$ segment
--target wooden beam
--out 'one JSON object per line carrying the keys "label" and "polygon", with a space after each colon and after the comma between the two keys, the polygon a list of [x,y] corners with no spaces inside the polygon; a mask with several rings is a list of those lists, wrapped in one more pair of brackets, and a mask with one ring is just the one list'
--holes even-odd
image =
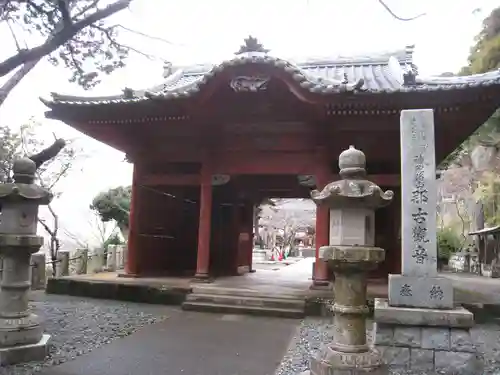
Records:
{"label": "wooden beam", "polygon": [[189,175],[184,175],[162,174],[148,174],[140,176],[140,184],[148,186],[159,186],[163,185],[172,186],[195,186],[200,185],[201,178],[199,174]]}
{"label": "wooden beam", "polygon": [[[186,175],[158,174],[147,174],[139,177],[140,185],[153,186],[198,186],[200,183],[200,176],[196,174]],[[380,186],[385,188],[392,187],[396,187],[400,186],[400,176],[395,174],[379,174],[375,175],[368,175],[367,179]],[[256,177],[255,181],[245,184],[245,188],[265,191],[274,190],[294,190],[295,186],[286,186],[280,187],[275,184],[268,185],[265,183],[259,183],[258,177]],[[332,182],[340,179],[340,175],[330,175],[330,182]]]}
{"label": "wooden beam", "polygon": [[221,142],[221,148],[228,151],[247,152],[259,152],[259,150],[274,151],[287,151],[289,152],[312,151],[314,147],[314,144],[310,134],[290,134],[285,131],[281,134],[274,134],[274,135],[258,133],[245,135],[237,134],[228,134],[222,137]]}
{"label": "wooden beam", "polygon": [[251,154],[235,152],[229,155],[218,156],[214,162],[214,173],[220,174],[239,175],[250,175],[254,174],[269,175],[290,175],[313,174],[315,169],[314,166],[315,162],[314,153],[308,152],[296,152],[292,153],[276,152],[264,152]]}

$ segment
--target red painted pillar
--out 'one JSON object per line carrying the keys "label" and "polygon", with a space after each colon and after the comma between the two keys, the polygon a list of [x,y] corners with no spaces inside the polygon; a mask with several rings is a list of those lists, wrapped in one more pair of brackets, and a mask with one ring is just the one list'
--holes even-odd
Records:
{"label": "red painted pillar", "polygon": [[138,250],[138,212],[138,186],[136,181],[138,177],[137,166],[134,164],[133,173],[129,218],[129,232],[127,242],[127,255],[125,267],[125,273],[132,276],[139,274]]}
{"label": "red painted pillar", "polygon": [[210,169],[205,163],[202,167],[200,190],[200,203],[199,226],[198,237],[197,260],[197,267],[195,277],[197,278],[204,279],[208,278],[209,272],[210,250],[211,221],[212,203],[212,181]]}
{"label": "red painted pillar", "polygon": [[[327,265],[319,256],[319,247],[329,245],[329,209],[325,206],[317,206],[316,212],[315,251],[315,275],[313,279],[313,287],[318,286],[325,286],[329,285]],[[324,154],[324,149],[318,150],[319,166],[316,175],[316,184],[318,190],[322,189],[329,183],[330,175],[326,164],[327,160]]]}
{"label": "red painted pillar", "polygon": [[238,269],[240,265],[241,253],[241,246],[240,244],[241,238],[240,234],[242,230],[240,217],[241,215],[240,206],[238,201],[234,201],[232,207],[232,233],[230,233],[234,240],[233,245],[231,250],[232,252],[232,268],[231,273],[238,276]]}
{"label": "red painted pillar", "polygon": [[248,266],[249,272],[254,272],[253,267],[253,246],[254,242],[253,233],[254,228],[253,224],[254,214],[253,212],[254,208],[253,203],[249,202],[246,202],[244,208],[244,219],[243,217],[244,224],[243,226],[246,233],[247,233],[246,240],[244,247],[244,251],[246,262]]}

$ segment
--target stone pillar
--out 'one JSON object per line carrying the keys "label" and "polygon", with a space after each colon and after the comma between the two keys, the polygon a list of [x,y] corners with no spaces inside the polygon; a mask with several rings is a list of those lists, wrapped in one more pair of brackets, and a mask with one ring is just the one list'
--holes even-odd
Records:
{"label": "stone pillar", "polygon": [[436,185],[433,111],[429,109],[402,111],[400,132],[401,138],[402,214],[402,275],[389,275],[389,300],[377,299],[375,303],[375,341],[389,365],[405,369],[437,371],[444,374],[482,374],[481,364],[474,347],[469,330],[474,320],[470,312],[462,308],[454,308],[453,287],[450,279],[438,277],[437,268],[436,220]]}
{"label": "stone pillar", "polygon": [[36,253],[31,255],[31,289],[34,290],[45,289],[46,281],[46,258],[45,253]]}
{"label": "stone pillar", "polygon": [[117,269],[123,269],[125,264],[125,246],[123,245],[118,245],[116,246],[117,254]]}
{"label": "stone pillar", "polygon": [[116,266],[117,256],[116,250],[117,246],[115,245],[108,245],[107,252],[106,266],[106,270],[112,272],[116,271],[117,265]]}
{"label": "stone pillar", "polygon": [[200,191],[200,204],[199,225],[198,238],[197,261],[196,278],[203,280],[209,278],[210,244],[211,232],[212,195],[212,180],[210,171],[205,164],[202,171]]}
{"label": "stone pillar", "polygon": [[91,272],[93,273],[97,273],[102,272],[104,265],[104,249],[102,248],[95,248],[93,251],[91,258]]}
{"label": "stone pillar", "polygon": [[77,256],[76,265],[76,274],[79,275],[83,274],[87,274],[88,262],[88,249],[78,249],[76,252],[76,258]]}
{"label": "stone pillar", "polygon": [[69,265],[70,251],[60,250],[57,253],[56,273],[56,277],[70,276],[69,275]]}
{"label": "stone pillar", "polygon": [[393,197],[392,191],[383,192],[380,187],[366,180],[365,155],[352,146],[338,156],[341,180],[326,185],[322,191],[312,191],[311,196],[317,205],[328,208],[330,212],[329,245],[320,247],[320,254],[335,274],[334,293],[335,302],[333,306],[334,318],[334,329],[333,342],[324,348],[319,356],[311,359],[311,375],[344,374],[355,375],[368,374],[387,375],[380,353],[368,344],[366,334],[366,316],[369,310],[366,304],[367,280],[368,272],[376,268],[384,259],[384,250],[374,246],[375,232],[375,210],[389,204]]}
{"label": "stone pillar", "polygon": [[134,165],[130,207],[129,220],[129,232],[127,240],[127,255],[125,267],[125,273],[129,275],[137,275],[139,272],[139,265],[138,260],[139,254],[138,243],[139,235],[138,231],[139,201],[137,180],[138,176],[138,169],[137,165]]}
{"label": "stone pillar", "polygon": [[14,161],[13,169],[14,183],[0,184],[0,203],[2,207],[2,218],[0,222],[0,254],[3,259],[3,273],[0,285],[0,365],[7,365],[21,362],[40,361],[46,357],[49,335],[44,335],[40,317],[31,313],[28,303],[28,294],[31,283],[30,274],[30,267],[31,255],[38,252],[43,243],[43,238],[36,235],[38,211],[39,205],[48,205],[53,197],[50,192],[38,186],[34,182],[37,167],[47,159],[40,154],[33,157],[37,162],[27,158]]}

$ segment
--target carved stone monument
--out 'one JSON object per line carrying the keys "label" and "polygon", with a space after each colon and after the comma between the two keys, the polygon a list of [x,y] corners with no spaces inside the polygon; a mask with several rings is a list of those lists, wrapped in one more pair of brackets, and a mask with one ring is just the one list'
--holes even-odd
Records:
{"label": "carved stone monument", "polygon": [[390,191],[383,192],[380,187],[366,180],[365,155],[352,146],[338,156],[341,180],[329,184],[321,191],[312,191],[311,196],[316,204],[330,207],[330,245],[319,248],[321,256],[335,273],[334,293],[335,303],[333,307],[334,317],[334,341],[323,350],[320,357],[311,359],[310,373],[314,375],[329,375],[386,374],[381,355],[367,342],[366,331],[366,316],[369,311],[366,304],[367,272],[376,268],[378,264],[384,260],[384,250],[374,246],[374,213],[376,209],[388,205],[392,200],[394,194]]}
{"label": "carved stone monument", "polygon": [[422,110],[406,110],[401,112],[401,162],[402,188],[402,275],[389,275],[388,301],[380,298],[375,301],[375,343],[382,352],[387,363],[392,366],[415,370],[437,370],[441,373],[480,374],[480,364],[469,331],[474,321],[472,313],[462,308],[454,308],[453,287],[450,280],[438,276],[437,268],[436,217],[436,197],[437,193],[435,163],[433,110],[426,109]]}
{"label": "carved stone monument", "polygon": [[3,259],[3,275],[0,288],[0,364],[4,365],[36,360],[42,360],[46,357],[47,346],[50,336],[44,335],[39,317],[31,313],[28,304],[28,294],[31,282],[30,277],[30,260],[31,254],[38,252],[43,242],[43,238],[36,235],[37,227],[37,218],[39,205],[47,205],[53,197],[50,192],[34,184],[35,173],[37,168],[36,162],[27,158],[14,161],[13,171],[14,183],[0,184],[0,202],[2,208],[0,226],[0,253]]}

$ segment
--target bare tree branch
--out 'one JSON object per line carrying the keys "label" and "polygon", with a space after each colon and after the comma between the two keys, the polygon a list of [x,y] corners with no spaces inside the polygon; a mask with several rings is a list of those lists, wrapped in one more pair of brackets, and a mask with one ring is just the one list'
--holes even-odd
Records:
{"label": "bare tree branch", "polygon": [[120,24],[117,25],[113,26],[113,28],[120,28],[131,33],[139,35],[148,38],[152,40],[156,40],[170,45],[179,45],[165,39],[147,34],[130,28],[124,26]]}
{"label": "bare tree branch", "polygon": [[110,28],[106,29],[96,25],[91,25],[90,27],[97,29],[104,33],[110,44],[117,47],[126,49],[134,52],[147,58],[151,60],[158,59],[164,60],[163,59],[157,56],[145,53],[133,47],[119,43],[115,40],[111,34],[111,32],[112,28]]}
{"label": "bare tree branch", "polygon": [[70,14],[68,4],[66,0],[57,0],[57,5],[62,17],[64,27],[71,27],[72,23],[73,23]]}
{"label": "bare tree branch", "polygon": [[0,88],[0,107],[4,103],[8,96],[12,91],[29,72],[31,72],[40,61],[42,59],[36,59],[26,63],[11,76]]}
{"label": "bare tree branch", "polygon": [[396,19],[402,21],[410,21],[415,20],[421,17],[426,15],[426,13],[422,13],[416,16],[408,18],[404,18],[397,15],[392,10],[386,3],[385,0],[378,0],[379,2],[386,10],[388,12]]}
{"label": "bare tree branch", "polygon": [[17,67],[27,62],[41,58],[52,52],[73,38],[79,31],[128,7],[132,0],[118,0],[113,3],[68,26],[63,27],[52,35],[41,45],[30,49],[24,49],[0,63],[0,77],[6,75]]}
{"label": "bare tree branch", "polygon": [[85,7],[82,8],[79,12],[75,14],[73,18],[76,19],[87,12],[89,10],[95,7],[96,7],[100,0],[94,0],[93,2],[89,4]]}
{"label": "bare tree branch", "polygon": [[13,29],[9,19],[6,19],[5,21],[8,27],[12,37],[15,43],[17,51],[21,51],[21,47]]}

